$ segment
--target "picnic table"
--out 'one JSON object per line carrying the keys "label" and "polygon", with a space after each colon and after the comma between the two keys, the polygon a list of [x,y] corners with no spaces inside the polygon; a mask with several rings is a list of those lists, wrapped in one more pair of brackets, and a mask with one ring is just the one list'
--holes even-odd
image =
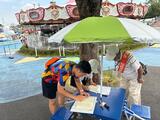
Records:
{"label": "picnic table", "polygon": [[[100,96],[101,95],[91,92],[89,92],[91,96],[97,96],[97,100],[96,105],[94,111],[95,112],[91,115],[96,117],[94,118],[105,120],[121,120],[122,113],[125,100],[125,89],[121,88],[111,88],[110,94],[108,96],[104,96],[103,95],[102,100],[106,102],[109,107],[109,109],[105,109],[105,108],[103,109],[101,108],[99,103],[98,100]],[[73,112],[70,111],[70,109],[65,107],[61,107],[61,109],[60,107],[52,117],[51,115],[51,120],[70,120],[71,116],[72,116]]]}

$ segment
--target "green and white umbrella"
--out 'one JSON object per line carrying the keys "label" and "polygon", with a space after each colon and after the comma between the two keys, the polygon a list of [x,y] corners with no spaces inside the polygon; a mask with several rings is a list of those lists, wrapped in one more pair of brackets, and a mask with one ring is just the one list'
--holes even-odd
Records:
{"label": "green and white umbrella", "polygon": [[[133,42],[150,43],[160,43],[160,34],[158,31],[151,27],[137,20],[129,19],[125,18],[121,18],[108,16],[109,17],[89,17],[78,22],[76,22],[67,26],[59,31],[47,40],[51,43],[55,42],[56,43],[64,43],[62,42],[71,43],[116,43],[114,44],[126,42],[127,43]],[[102,72],[103,58],[103,54],[101,57],[101,99],[102,97],[102,81],[103,76]]]}
{"label": "green and white umbrella", "polygon": [[73,23],[62,29],[48,39],[48,40],[51,44],[53,42],[60,43],[64,42],[71,43],[94,43],[92,42],[99,43],[107,43],[132,42],[151,43],[160,43],[160,32],[159,32],[155,29],[137,20],[129,19],[125,18],[121,18],[109,16],[107,17],[89,17],[78,22]]}

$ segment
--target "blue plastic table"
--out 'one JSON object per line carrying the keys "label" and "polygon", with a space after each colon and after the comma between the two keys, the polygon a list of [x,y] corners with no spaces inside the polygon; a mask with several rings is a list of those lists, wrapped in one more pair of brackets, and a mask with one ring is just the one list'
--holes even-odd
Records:
{"label": "blue plastic table", "polygon": [[[97,102],[95,108],[94,113],[93,115],[97,118],[101,118],[103,120],[120,120],[121,118],[122,113],[124,104],[125,96],[125,90],[122,88],[111,88],[111,91],[109,96],[103,96],[103,101],[105,101],[109,107],[109,110],[105,109],[102,109],[99,104],[99,102]],[[69,111],[71,110],[64,108],[66,107],[63,107],[59,108],[55,114],[51,117],[51,120],[69,120],[70,116],[71,118],[72,112]],[[99,94],[94,94],[96,93],[88,92],[93,96],[97,96],[99,99]]]}

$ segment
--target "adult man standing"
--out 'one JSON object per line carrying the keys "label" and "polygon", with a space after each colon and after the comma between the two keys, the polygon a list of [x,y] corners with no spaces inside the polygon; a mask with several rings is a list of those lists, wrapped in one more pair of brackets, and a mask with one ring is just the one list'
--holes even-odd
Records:
{"label": "adult man standing", "polygon": [[122,87],[126,89],[127,93],[127,98],[129,105],[134,104],[141,104],[141,88],[143,81],[142,74],[143,76],[143,70],[141,65],[137,59],[128,51],[123,51],[125,52],[120,51],[118,47],[116,46],[110,46],[107,50],[106,58],[109,60],[114,60],[115,62],[115,70],[121,75],[122,79],[121,81],[120,79],[120,87]]}

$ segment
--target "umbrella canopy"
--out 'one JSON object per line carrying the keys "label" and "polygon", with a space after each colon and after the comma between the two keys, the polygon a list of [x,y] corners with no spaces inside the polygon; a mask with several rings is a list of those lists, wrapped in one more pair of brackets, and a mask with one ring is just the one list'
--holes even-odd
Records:
{"label": "umbrella canopy", "polygon": [[107,17],[89,17],[78,22],[71,24],[68,26],[59,31],[55,34],[49,38],[49,42],[55,42],[60,43],[64,41],[64,42],[71,43],[94,43],[92,42],[99,43],[109,43],[128,42],[133,42],[152,43],[160,43],[160,34],[158,31],[151,27],[142,23],[142,22],[136,20],[124,18],[121,18],[109,16]]}
{"label": "umbrella canopy", "polygon": [[[133,42],[152,43],[160,43],[160,34],[158,31],[151,27],[142,23],[142,22],[135,20],[125,18],[121,18],[108,16],[109,17],[89,17],[78,22],[72,24],[64,28],[52,36],[48,39],[49,42],[53,42],[62,43],[63,41],[69,43],[106,43]],[[102,100],[102,89],[103,71],[102,67],[103,63],[103,53],[102,51],[101,62],[101,80],[100,85],[101,83],[100,96]],[[101,107],[106,102],[102,102]],[[103,47],[102,45],[102,49],[103,51]]]}
{"label": "umbrella canopy", "polygon": [[65,35],[71,31],[78,23],[79,25],[79,22],[74,22],[76,23],[73,23],[65,27],[53,35],[48,39],[48,42],[53,43],[53,42],[56,43],[61,43],[63,40]]}

